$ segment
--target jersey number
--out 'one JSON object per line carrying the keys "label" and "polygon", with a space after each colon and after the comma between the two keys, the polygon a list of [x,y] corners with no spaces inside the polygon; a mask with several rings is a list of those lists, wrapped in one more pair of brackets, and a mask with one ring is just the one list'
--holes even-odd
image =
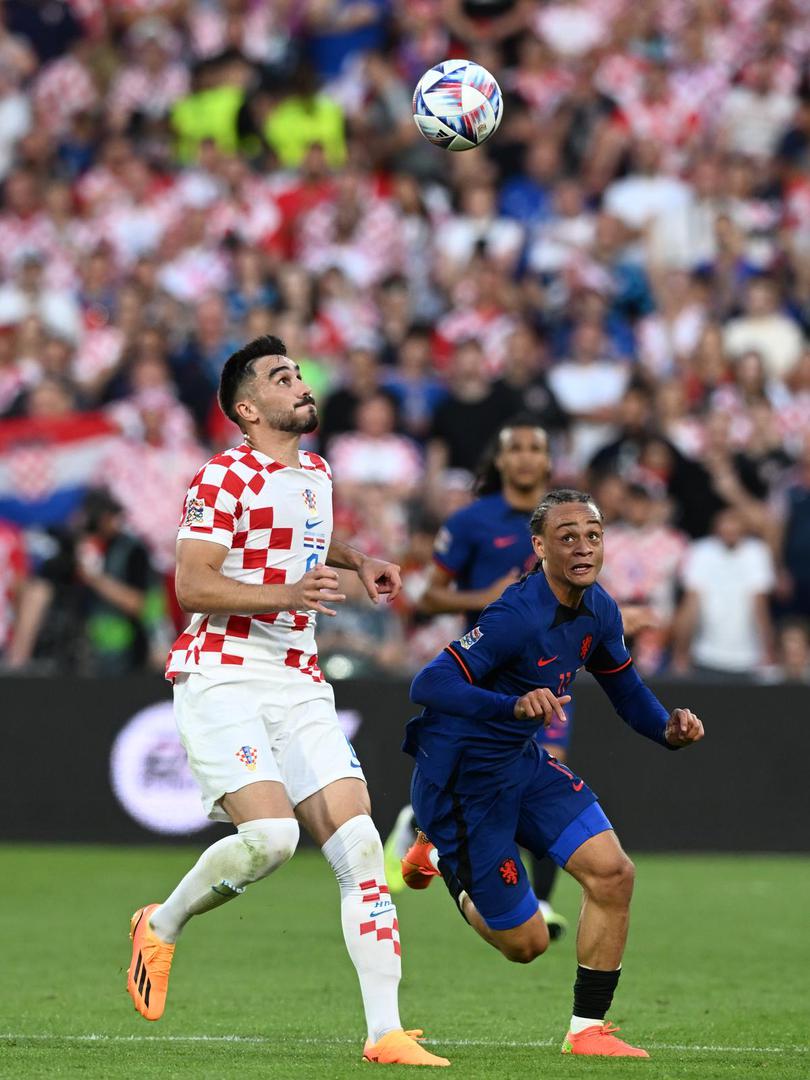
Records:
{"label": "jersey number", "polygon": [[305,571],[308,572],[312,569],[317,565],[319,561],[317,553],[314,552],[307,557]]}
{"label": "jersey number", "polygon": [[564,694],[570,685],[573,673],[569,671],[570,672],[564,672],[559,675],[559,680],[556,692],[556,696],[560,696]]}

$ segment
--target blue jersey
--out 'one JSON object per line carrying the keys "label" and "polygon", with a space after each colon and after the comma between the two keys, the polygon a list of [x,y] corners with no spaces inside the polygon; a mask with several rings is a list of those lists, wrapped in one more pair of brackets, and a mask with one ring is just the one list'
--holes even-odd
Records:
{"label": "blue jersey", "polygon": [[495,772],[505,778],[532,738],[542,738],[542,727],[535,721],[515,718],[513,709],[519,697],[533,689],[544,686],[559,696],[567,693],[579,669],[584,666],[596,676],[624,720],[640,732],[665,745],[666,711],[639,679],[625,645],[620,612],[616,603],[598,583],[586,589],[577,609],[560,604],[550,587],[542,570],[507,588],[502,597],[484,610],[477,624],[417,675],[410,690],[413,701],[426,706],[421,715],[409,723],[403,749],[414,757],[419,768],[433,783],[444,786],[452,779],[456,791],[470,790],[484,782],[491,784]]}
{"label": "blue jersey", "polygon": [[[449,517],[437,534],[434,550],[434,559],[438,565],[452,575],[460,591],[484,589],[513,570],[523,571],[530,568],[535,561],[529,526],[530,513],[512,507],[501,493],[482,497]],[[470,625],[475,621],[479,612],[467,612]]]}

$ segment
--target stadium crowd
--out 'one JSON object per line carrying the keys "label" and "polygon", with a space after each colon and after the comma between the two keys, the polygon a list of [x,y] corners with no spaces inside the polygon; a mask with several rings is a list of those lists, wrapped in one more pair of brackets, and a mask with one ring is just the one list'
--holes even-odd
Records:
{"label": "stadium crowd", "polygon": [[[585,486],[597,496],[609,524],[603,582],[618,600],[650,611],[633,647],[644,673],[707,671],[718,677],[810,680],[810,3],[801,0],[272,0],[54,0],[40,5],[4,0],[0,25],[0,652],[4,671],[121,671],[160,665],[181,616],[172,589],[174,535],[189,479],[213,450],[238,443],[239,431],[217,410],[215,394],[221,364],[237,346],[264,332],[282,337],[319,403],[322,423],[308,445],[328,456],[335,474],[336,536],[403,564],[405,589],[393,607],[374,608],[355,592],[320,637],[326,673],[413,672],[459,630],[454,616],[429,617],[419,610],[434,536],[443,518],[472,499],[475,469],[500,425],[527,409],[550,434],[555,483]],[[505,95],[504,123],[484,148],[452,155],[422,141],[411,119],[412,87],[426,68],[452,55],[474,58],[495,74]]]}

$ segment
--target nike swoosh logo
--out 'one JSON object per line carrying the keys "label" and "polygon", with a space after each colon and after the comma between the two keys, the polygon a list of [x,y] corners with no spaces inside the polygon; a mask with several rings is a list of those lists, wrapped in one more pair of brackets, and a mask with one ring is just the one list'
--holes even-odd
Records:
{"label": "nike swoosh logo", "polygon": [[496,548],[503,548],[511,545],[515,543],[517,539],[517,536],[505,536],[503,537],[496,537],[493,542]]}
{"label": "nike swoosh logo", "polygon": [[584,785],[584,781],[581,780],[576,783],[572,784],[572,787],[575,792],[579,792]]}
{"label": "nike swoosh logo", "polygon": [[305,522],[305,526],[307,529],[311,529],[322,523],[323,519],[311,520],[307,519]]}
{"label": "nike swoosh logo", "polygon": [[538,659],[537,664],[538,667],[543,667],[551,663],[557,659],[557,655],[548,659]]}

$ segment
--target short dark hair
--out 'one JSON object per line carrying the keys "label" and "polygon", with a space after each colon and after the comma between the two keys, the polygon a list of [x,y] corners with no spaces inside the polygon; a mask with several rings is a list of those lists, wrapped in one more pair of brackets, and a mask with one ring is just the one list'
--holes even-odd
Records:
{"label": "short dark hair", "polygon": [[552,507],[571,503],[590,504],[594,506],[601,520],[602,514],[593,497],[588,493],[575,489],[560,488],[549,491],[543,498],[533,513],[530,522],[530,530],[532,535],[542,535],[549,511]]}
{"label": "short dark hair", "polygon": [[217,399],[224,414],[235,423],[240,424],[234,408],[237,397],[245,380],[253,376],[253,363],[264,356],[287,355],[287,347],[281,339],[272,335],[263,335],[254,339],[235,352],[226,360],[221,373]]}

